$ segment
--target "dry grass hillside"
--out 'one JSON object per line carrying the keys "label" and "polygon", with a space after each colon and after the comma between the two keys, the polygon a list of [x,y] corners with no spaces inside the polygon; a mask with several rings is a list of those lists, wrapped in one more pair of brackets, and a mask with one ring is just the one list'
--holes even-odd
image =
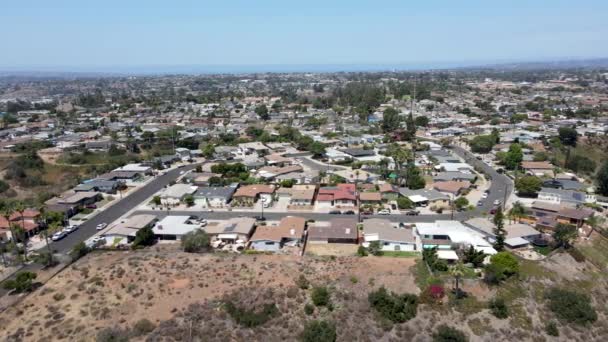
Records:
{"label": "dry grass hillside", "polygon": [[[419,295],[431,278],[419,259],[411,258],[368,257],[342,257],[334,258],[261,255],[186,254],[168,245],[132,252],[115,252],[93,253],[78,261],[15,306],[0,314],[0,339],[8,341],[48,341],[53,340],[76,341],[109,341],[111,337],[127,337],[134,341],[296,341],[309,320],[322,319],[336,324],[337,341],[430,341],[433,333],[440,324],[447,324],[464,332],[473,341],[603,341],[608,335],[607,306],[608,288],[602,263],[604,250],[594,256],[603,246],[590,241],[584,246],[588,261],[578,263],[567,254],[558,254],[540,263],[525,262],[521,263],[521,275],[496,288],[489,288],[476,280],[466,280],[464,288],[469,294],[469,298],[457,300],[448,296],[436,303],[421,299],[415,317],[403,323],[394,323],[382,317],[368,302],[368,293],[382,286],[396,293],[410,293]],[[599,318],[592,325],[578,326],[559,321],[548,309],[544,294],[555,285],[589,293]],[[489,312],[487,301],[498,295],[506,301],[509,311],[509,318],[499,319]],[[314,287],[326,287],[330,303],[315,307],[311,299]],[[551,321],[557,322],[559,337],[548,336],[544,326]]]}

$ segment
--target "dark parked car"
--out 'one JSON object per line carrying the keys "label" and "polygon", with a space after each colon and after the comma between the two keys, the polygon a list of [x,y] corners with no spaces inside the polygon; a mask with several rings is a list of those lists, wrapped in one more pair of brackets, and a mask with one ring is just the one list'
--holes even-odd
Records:
{"label": "dark parked car", "polygon": [[345,211],[344,214],[347,215],[353,215],[356,213],[352,210],[347,210],[349,211]]}
{"label": "dark parked car", "polygon": [[329,214],[338,215],[339,215],[342,213],[338,210],[333,210],[329,212]]}
{"label": "dark parked car", "polygon": [[94,204],[89,204],[85,206],[87,207],[85,208],[90,209],[95,209],[98,207]]}
{"label": "dark parked car", "polygon": [[263,216],[259,215],[254,217],[257,221],[266,221],[266,218]]}
{"label": "dark parked car", "polygon": [[409,210],[405,212],[405,215],[411,216],[415,216],[419,215],[419,211],[415,210]]}

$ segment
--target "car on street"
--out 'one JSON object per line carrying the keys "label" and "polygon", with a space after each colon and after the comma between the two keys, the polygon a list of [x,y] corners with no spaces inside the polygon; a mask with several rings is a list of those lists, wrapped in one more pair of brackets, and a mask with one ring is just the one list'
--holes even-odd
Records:
{"label": "car on street", "polygon": [[63,230],[67,233],[71,233],[77,230],[80,227],[77,225],[71,225],[67,227]]}
{"label": "car on street", "polygon": [[253,217],[258,221],[266,221],[266,218],[264,216],[258,215]]}
{"label": "car on street", "polygon": [[101,223],[97,225],[96,228],[97,230],[101,230],[107,227],[107,223]]}
{"label": "car on street", "polygon": [[347,215],[353,215],[356,213],[352,210],[347,210],[349,211],[345,211],[344,214]]}
{"label": "car on street", "polygon": [[97,209],[97,206],[94,204],[89,204],[85,206],[87,207],[85,208],[90,209]]}
{"label": "car on street", "polygon": [[498,206],[501,205],[501,201],[497,199],[497,201],[496,199],[493,203],[494,206]]}
{"label": "car on street", "polygon": [[409,210],[405,212],[405,215],[411,216],[415,216],[419,215],[419,211],[417,210]]}
{"label": "car on street", "polygon": [[478,208],[479,207],[483,206],[483,201],[478,201],[477,204]]}
{"label": "car on street", "polygon": [[66,236],[68,235],[68,233],[62,230],[63,231],[56,232],[56,233],[52,235],[51,239],[52,241],[56,241],[60,240]]}
{"label": "car on street", "polygon": [[397,210],[397,205],[393,203],[392,205],[391,203],[391,209],[393,210]]}
{"label": "car on street", "polygon": [[201,219],[199,222],[201,227],[203,227],[207,226],[208,222],[206,219]]}
{"label": "car on street", "polygon": [[489,195],[485,192],[484,192],[481,197],[482,199],[486,199],[488,196]]}
{"label": "car on street", "polygon": [[341,213],[341,211],[337,210],[332,210],[328,212],[330,213],[328,214],[336,215],[340,215]]}
{"label": "car on street", "polygon": [[388,209],[383,209],[379,211],[378,210],[378,215],[390,215],[390,210]]}

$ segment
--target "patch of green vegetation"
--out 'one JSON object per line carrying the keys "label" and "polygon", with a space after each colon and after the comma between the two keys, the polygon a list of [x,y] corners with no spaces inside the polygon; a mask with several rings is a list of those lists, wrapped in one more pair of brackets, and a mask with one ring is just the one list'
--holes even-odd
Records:
{"label": "patch of green vegetation", "polygon": [[388,257],[392,257],[407,258],[420,257],[420,253],[416,252],[402,251],[383,251],[382,256]]}
{"label": "patch of green vegetation", "polygon": [[490,333],[494,331],[489,321],[480,319],[481,318],[474,318],[467,321],[467,324],[473,333],[478,336],[481,336],[487,333]]}
{"label": "patch of green vegetation", "polygon": [[600,236],[596,236],[592,241],[590,245],[580,245],[576,247],[585,257],[589,261],[600,268],[604,268],[608,267],[608,239],[604,238]]}
{"label": "patch of green vegetation", "polygon": [[225,308],[228,314],[240,325],[247,327],[255,327],[263,324],[279,314],[279,312],[275,304],[268,304],[264,305],[261,311],[248,310],[244,308],[236,306],[232,301],[225,302]]}
{"label": "patch of green vegetation", "polygon": [[449,303],[452,308],[456,311],[462,313],[467,316],[480,312],[487,308],[487,304],[483,302],[477,300],[477,298],[473,296],[468,296],[464,298],[457,299],[454,294],[449,294]]}
{"label": "patch of green vegetation", "polygon": [[524,278],[547,278],[555,280],[557,276],[555,272],[549,270],[543,267],[537,262],[529,260],[521,259],[519,268],[520,276]]}
{"label": "patch of green vegetation", "polygon": [[524,330],[529,331],[533,329],[533,323],[531,317],[526,313],[525,308],[521,305],[514,305],[510,307],[510,318],[511,316],[510,325],[516,328],[520,328]]}
{"label": "patch of green vegetation", "polygon": [[549,246],[544,246],[542,247],[538,246],[534,246],[534,251],[535,251],[540,254],[546,256],[553,250],[553,248]]}
{"label": "patch of green vegetation", "polygon": [[517,279],[510,279],[505,282],[499,287],[497,292],[497,296],[503,299],[508,304],[512,303],[518,299],[526,297],[527,293],[523,286],[521,285],[521,281]]}
{"label": "patch of green vegetation", "polygon": [[423,289],[428,285],[431,274],[427,267],[425,263],[422,259],[418,259],[415,264],[412,268],[414,275],[416,285],[421,289]]}

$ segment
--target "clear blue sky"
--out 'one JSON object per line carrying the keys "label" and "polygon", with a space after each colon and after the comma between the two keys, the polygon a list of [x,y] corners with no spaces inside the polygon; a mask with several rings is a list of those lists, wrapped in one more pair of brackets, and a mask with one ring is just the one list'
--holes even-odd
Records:
{"label": "clear blue sky", "polygon": [[483,0],[311,0],[303,1],[281,0],[227,0],[205,1],[108,0],[102,1],[72,0],[2,0],[0,7],[0,69],[42,67],[97,68],[162,65],[377,64],[391,64],[527,60],[539,60],[574,57],[608,57],[608,0],[511,0],[505,1]]}

